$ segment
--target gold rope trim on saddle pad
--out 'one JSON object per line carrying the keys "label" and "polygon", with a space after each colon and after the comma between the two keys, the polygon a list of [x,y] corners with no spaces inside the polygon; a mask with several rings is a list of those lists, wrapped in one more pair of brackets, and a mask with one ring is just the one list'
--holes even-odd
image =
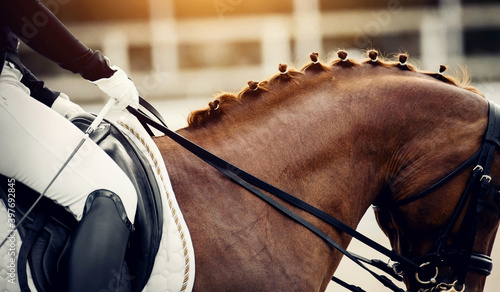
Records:
{"label": "gold rope trim on saddle pad", "polygon": [[129,131],[143,144],[153,162],[156,171],[161,181],[164,190],[166,194],[168,205],[175,222],[176,226],[181,238],[182,242],[183,252],[185,259],[185,263],[184,278],[182,287],[181,291],[185,291],[187,287],[189,279],[189,272],[190,270],[189,265],[190,261],[188,249],[188,246],[183,229],[176,211],[174,207],[170,193],[169,193],[164,181],[164,177],[158,162],[150,146],[146,142],[144,138],[131,126],[127,124],[122,121],[116,121],[121,125]]}

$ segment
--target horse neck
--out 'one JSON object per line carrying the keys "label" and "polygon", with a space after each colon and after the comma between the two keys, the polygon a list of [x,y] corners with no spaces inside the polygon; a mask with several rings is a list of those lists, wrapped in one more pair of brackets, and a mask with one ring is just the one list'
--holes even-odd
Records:
{"label": "horse neck", "polygon": [[[444,143],[448,136],[439,136],[438,132],[444,132],[469,105],[460,106],[459,100],[442,101],[449,92],[459,89],[434,80],[399,74],[387,74],[385,67],[372,72],[366,69],[356,73],[344,74],[342,81],[331,82],[331,76],[327,74],[317,76],[312,85],[301,84],[282,89],[279,94],[285,96],[269,101],[250,102],[221,118],[217,123],[196,129],[191,128],[181,131],[182,134],[234,164],[330,213],[352,225],[356,225],[368,207],[390,180],[397,199],[411,193],[422,184],[427,184],[426,180],[408,186],[405,179],[397,178],[403,168],[407,171],[415,171],[407,166],[416,160],[424,162],[439,155],[425,147],[432,143]],[[469,144],[455,152],[454,159],[469,151]],[[449,106],[454,110],[446,110],[446,102],[457,104]],[[457,130],[464,124],[457,124],[453,129]]]}
{"label": "horse neck", "polygon": [[[191,126],[177,132],[231,163],[327,212],[350,226],[355,227],[369,206],[389,189],[387,200],[398,200],[424,189],[456,167],[477,149],[485,126],[487,106],[484,100],[464,90],[416,73],[364,65],[360,68],[332,70],[314,77],[306,76],[288,86],[249,101],[244,101],[226,112],[222,103],[220,117],[201,126]],[[266,216],[273,220],[273,234],[283,229],[282,237],[295,225],[287,225],[282,216],[251,200],[249,194],[213,173],[197,159],[166,138],[156,138],[157,142],[167,164],[176,195],[188,221],[203,215],[203,220],[190,225],[193,238],[209,246],[212,241],[203,239],[207,232],[226,232],[219,240],[232,240],[231,244],[243,242],[226,231],[256,229],[256,222]],[[307,245],[304,240],[289,249],[305,248],[309,245],[311,279],[322,278],[321,273],[328,270],[322,284],[326,288],[329,278],[340,261],[340,254],[333,253],[326,257],[326,244],[322,247],[314,236],[298,228],[299,239],[310,235]],[[346,248],[350,238],[306,215],[306,217]],[[287,253],[281,255],[294,263],[290,267],[306,265],[303,259]],[[217,221],[219,217],[238,219],[231,221],[237,228],[229,228],[226,223]],[[211,263],[218,260],[203,252],[204,263]],[[282,245],[293,244],[292,239],[281,243],[279,250],[285,250]],[[234,214],[235,205],[241,213]],[[225,192],[232,196],[218,195]]]}

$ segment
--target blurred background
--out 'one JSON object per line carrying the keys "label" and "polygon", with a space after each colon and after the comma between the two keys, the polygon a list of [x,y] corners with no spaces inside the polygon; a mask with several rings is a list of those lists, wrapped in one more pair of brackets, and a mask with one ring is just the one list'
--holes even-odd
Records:
{"label": "blurred background", "polygon": [[[500,2],[493,0],[349,0],[150,0],[42,0],[70,29],[86,46],[103,51],[113,63],[125,70],[134,81],[141,95],[151,101],[168,119],[170,128],[176,129],[185,126],[189,112],[206,106],[214,94],[224,91],[239,91],[250,80],[260,81],[278,72],[278,63],[286,63],[298,69],[309,60],[309,54],[316,50],[325,64],[334,60],[339,49],[347,49],[351,58],[364,58],[364,50],[374,48],[389,58],[400,52],[409,52],[411,63],[423,70],[437,71],[441,63],[449,66],[446,74],[455,75],[463,67],[467,68],[473,83],[490,99],[500,101],[500,71],[496,68],[500,61]],[[89,111],[97,112],[103,104],[105,98],[98,89],[78,76],[65,71],[23,46],[21,50],[22,60],[39,78],[45,80],[50,87],[64,92]],[[336,275],[369,291],[387,291],[363,271],[344,260]],[[358,229],[387,246],[387,241],[374,221],[372,211],[368,210]],[[492,292],[500,290],[500,267],[488,278],[486,292]],[[354,240],[350,249],[368,257],[372,254]],[[336,284],[331,284],[328,291],[347,291]],[[498,266],[500,260],[495,251],[493,257]],[[43,23],[43,19],[32,19],[34,24]]]}
{"label": "blurred background", "polygon": [[[500,2],[493,0],[282,0],[277,1],[259,0],[120,0],[42,0],[87,46],[103,51],[111,60],[127,72],[137,85],[141,94],[151,100],[166,100],[208,97],[222,90],[231,91],[241,89],[248,80],[262,80],[277,72],[278,62],[287,63],[298,68],[305,64],[311,51],[318,51],[324,63],[336,58],[336,50],[346,49],[353,58],[359,57],[367,47],[377,49],[386,56],[401,52],[409,52],[412,63],[424,70],[437,71],[440,64],[447,64],[450,75],[461,66],[467,66],[475,84],[488,96],[497,88],[496,82],[500,80],[500,72],[494,65],[500,63]],[[91,103],[103,98],[97,89],[80,81],[78,76],[72,75],[27,49],[22,49],[23,61],[39,76],[80,103]],[[35,25],[44,19],[33,19]]]}

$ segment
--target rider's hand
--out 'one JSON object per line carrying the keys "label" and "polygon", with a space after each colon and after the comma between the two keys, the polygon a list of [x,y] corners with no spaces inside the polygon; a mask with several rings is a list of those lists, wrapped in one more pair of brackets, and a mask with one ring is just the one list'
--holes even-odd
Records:
{"label": "rider's hand", "polygon": [[52,105],[51,108],[63,116],[67,119],[70,120],[77,115],[85,112],[80,106],[70,101],[68,96],[61,92]]}
{"label": "rider's hand", "polygon": [[109,78],[104,78],[91,82],[98,86],[101,90],[112,98],[118,101],[114,107],[116,109],[123,109],[129,106],[137,109],[139,106],[139,97],[138,92],[133,82],[129,79],[127,75],[123,70],[116,66],[110,67],[116,72]]}

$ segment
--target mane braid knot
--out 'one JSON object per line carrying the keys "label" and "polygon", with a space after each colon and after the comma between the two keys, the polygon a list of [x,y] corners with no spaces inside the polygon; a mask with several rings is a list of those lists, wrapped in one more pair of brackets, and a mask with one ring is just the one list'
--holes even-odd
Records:
{"label": "mane braid knot", "polygon": [[438,74],[440,75],[444,75],[442,74],[446,71],[447,67],[444,65],[440,65],[440,66]]}
{"label": "mane braid knot", "polygon": [[399,55],[399,63],[400,61],[399,65],[402,66],[406,66],[408,58],[408,56],[404,54],[400,54],[402,55]]}
{"label": "mane braid knot", "polygon": [[[216,122],[225,115],[229,114],[233,108],[240,104],[261,100],[275,96],[281,96],[280,91],[288,84],[294,84],[300,86],[300,82],[308,82],[315,81],[316,76],[318,76],[320,82],[325,75],[313,75],[321,72],[329,74],[338,73],[332,68],[338,66],[344,68],[363,68],[362,64],[353,59],[348,58],[348,53],[341,49],[337,53],[339,59],[332,62],[330,67],[324,66],[319,60],[319,54],[313,51],[309,56],[312,62],[303,67],[300,71],[289,69],[287,64],[279,64],[278,68],[280,73],[276,74],[269,79],[261,82],[252,81],[248,81],[248,86],[242,89],[237,96],[229,93],[224,93],[208,104],[208,108],[191,112],[188,118],[188,127],[197,128],[207,126],[212,122]],[[379,52],[375,50],[370,50],[367,54],[369,59],[362,63],[382,66],[386,68],[397,68],[408,71],[424,74],[443,82],[475,93],[484,97],[477,89],[471,86],[464,80],[460,84],[452,77],[448,77],[443,74],[447,69],[445,65],[440,65],[438,72],[424,72],[420,71],[414,66],[408,63],[409,56],[405,53],[399,54],[398,61],[400,62],[388,63],[378,57]],[[305,84],[306,87],[311,84]]]}
{"label": "mane braid knot", "polygon": [[375,64],[377,64],[379,60],[378,53],[378,52],[374,50],[370,50],[368,53],[368,57],[370,58],[372,63]]}
{"label": "mane braid knot", "polygon": [[337,53],[338,56],[340,60],[334,61],[333,64],[335,66],[340,66],[345,68],[349,68],[354,67],[359,65],[359,63],[358,63],[354,60],[349,59],[348,56],[347,52],[343,50],[339,50]]}
{"label": "mane braid knot", "polygon": [[209,102],[209,106],[212,111],[217,111],[219,109],[220,105],[220,101],[221,100],[217,99],[211,102]]}
{"label": "mane braid knot", "polygon": [[288,72],[288,66],[285,64],[279,64],[279,70],[282,75],[287,74]]}
{"label": "mane braid knot", "polygon": [[260,82],[252,81],[248,81],[248,85],[249,87],[252,91],[256,91],[258,89],[259,83]]}
{"label": "mane braid knot", "polygon": [[342,62],[346,62],[348,59],[348,55],[346,51],[340,50],[337,53],[338,57],[340,58]]}
{"label": "mane braid knot", "polygon": [[304,66],[301,70],[303,72],[310,73],[308,72],[316,73],[328,71],[329,69],[320,63],[319,58],[319,53],[315,52],[312,52],[309,56],[312,62]]}
{"label": "mane braid knot", "polygon": [[314,52],[310,54],[310,58],[313,63],[314,64],[318,64],[319,62],[319,58],[318,60],[319,53],[315,52]]}

